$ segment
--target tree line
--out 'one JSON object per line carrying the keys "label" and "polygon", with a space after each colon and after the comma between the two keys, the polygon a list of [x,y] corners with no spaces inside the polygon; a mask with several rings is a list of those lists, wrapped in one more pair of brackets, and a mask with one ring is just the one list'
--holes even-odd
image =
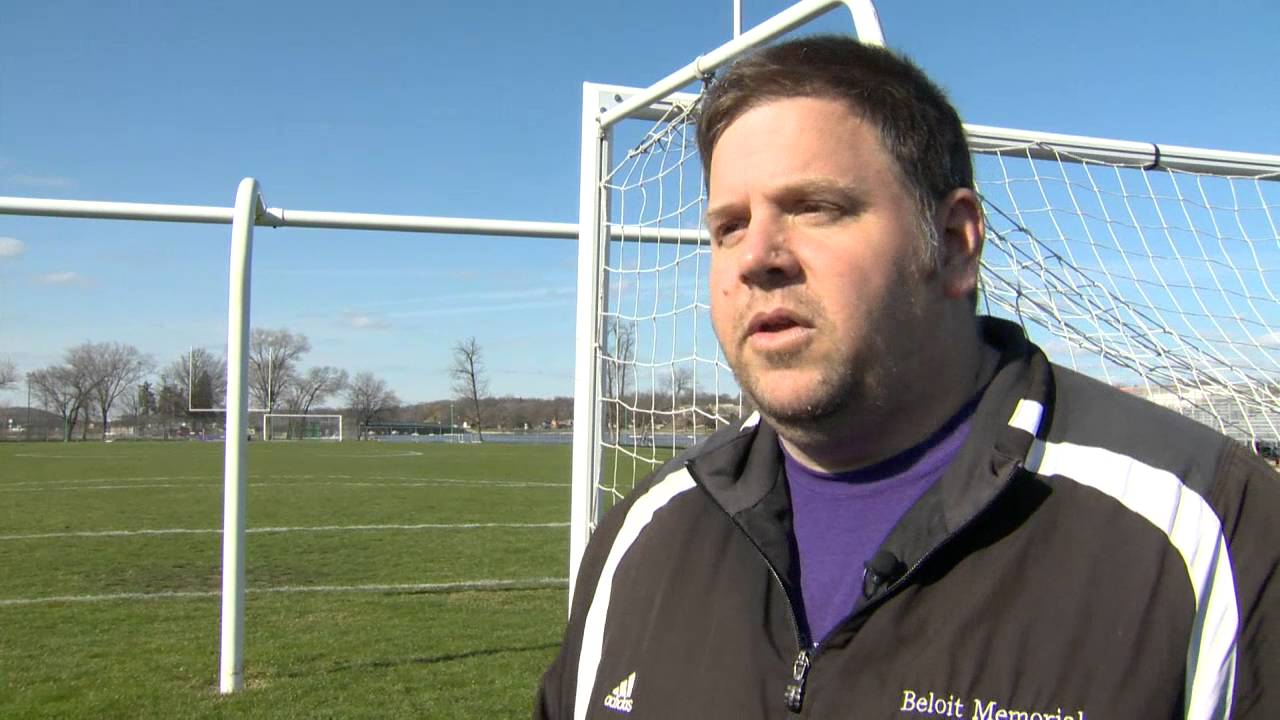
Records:
{"label": "tree line", "polygon": [[[61,361],[25,374],[33,403],[61,419],[63,440],[71,440],[78,426],[85,440],[91,420],[100,419],[101,438],[107,439],[113,410],[136,426],[177,422],[221,425],[225,414],[226,358],[205,348],[194,348],[158,368],[155,359],[132,345],[114,342],[85,342],[65,350]],[[362,427],[384,412],[400,405],[400,400],[383,379],[366,370],[351,376],[343,369],[330,366],[304,367],[303,360],[312,347],[305,335],[285,329],[254,328],[251,334],[247,382],[252,411],[307,414],[335,399]],[[11,361],[0,361],[0,390],[16,385],[20,377]]]}
{"label": "tree line", "polygon": [[[449,365],[452,399],[405,405],[384,380],[368,370],[352,374],[335,366],[306,366],[305,360],[312,347],[306,335],[286,329],[254,328],[251,333],[247,381],[251,412],[305,414],[340,412],[361,431],[376,420],[463,425],[483,442],[485,429],[518,430],[562,429],[572,426],[573,402],[570,398],[491,397],[483,347],[473,336],[454,344]],[[161,365],[131,344],[86,342],[67,349],[60,362],[26,373],[32,401],[61,420],[63,440],[71,440],[77,427],[85,440],[92,420],[100,420],[101,438],[107,438],[113,413],[138,428],[160,427],[166,437],[175,425],[197,429],[224,426],[227,363],[225,357],[206,348],[196,347]],[[637,387],[634,367],[635,330],[630,326],[612,321],[606,325],[601,382],[605,397],[618,400],[606,406],[603,421],[608,432],[646,434],[660,429],[687,430],[708,425],[715,414],[739,401],[739,396],[695,394],[692,371],[677,365],[655,380],[652,391]],[[22,378],[11,361],[0,358],[0,391],[15,386]]]}
{"label": "tree line", "polygon": [[[452,422],[482,435],[491,422],[502,428],[567,427],[572,413],[572,399],[490,398],[483,349],[473,336],[454,345],[450,373],[454,398],[406,406],[384,380],[368,370],[355,373],[333,366],[306,366],[305,359],[312,346],[306,335],[286,329],[253,328],[251,335],[246,379],[251,412],[306,414],[338,411],[362,429],[378,419],[436,423]],[[113,417],[140,428],[159,427],[166,437],[178,426],[203,429],[225,425],[227,362],[224,356],[199,346],[162,364],[133,345],[114,342],[86,342],[66,349],[60,362],[25,373],[32,403],[60,419],[62,440],[71,440],[79,428],[81,439],[87,439],[90,425],[100,421],[95,431],[107,440]],[[0,391],[14,387],[23,379],[11,360],[0,358]]]}

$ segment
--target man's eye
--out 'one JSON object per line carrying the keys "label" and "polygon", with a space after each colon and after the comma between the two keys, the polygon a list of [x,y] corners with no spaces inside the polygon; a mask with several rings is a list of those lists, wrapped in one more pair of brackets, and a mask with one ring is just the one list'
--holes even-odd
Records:
{"label": "man's eye", "polygon": [[745,223],[738,221],[729,221],[718,224],[713,230],[713,235],[717,242],[723,243],[728,240],[738,233],[745,227]]}
{"label": "man's eye", "polygon": [[806,215],[818,215],[826,217],[833,217],[839,214],[839,208],[833,204],[822,202],[807,202],[799,204],[798,209],[799,214]]}

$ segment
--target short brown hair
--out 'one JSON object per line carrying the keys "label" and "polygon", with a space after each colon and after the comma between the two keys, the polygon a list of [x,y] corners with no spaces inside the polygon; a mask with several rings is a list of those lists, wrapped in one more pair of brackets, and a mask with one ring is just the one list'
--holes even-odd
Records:
{"label": "short brown hair", "polygon": [[844,101],[854,113],[877,128],[883,145],[894,159],[906,188],[915,196],[926,231],[932,237],[932,217],[938,201],[957,188],[974,188],[972,161],[960,117],[942,90],[911,61],[885,48],[865,45],[850,37],[819,34],[760,49],[733,64],[724,75],[713,82],[702,100],[696,137],[703,166],[709,170],[714,147],[727,127],[748,110],[772,100],[801,97],[819,97]]}

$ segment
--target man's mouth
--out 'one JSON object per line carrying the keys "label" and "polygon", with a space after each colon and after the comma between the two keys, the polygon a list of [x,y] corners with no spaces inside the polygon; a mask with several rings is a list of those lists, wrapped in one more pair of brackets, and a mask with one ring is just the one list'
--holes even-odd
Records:
{"label": "man's mouth", "polygon": [[785,308],[780,308],[755,314],[749,321],[745,339],[753,344],[757,344],[767,347],[778,345],[785,345],[797,341],[813,328],[812,323],[805,317]]}

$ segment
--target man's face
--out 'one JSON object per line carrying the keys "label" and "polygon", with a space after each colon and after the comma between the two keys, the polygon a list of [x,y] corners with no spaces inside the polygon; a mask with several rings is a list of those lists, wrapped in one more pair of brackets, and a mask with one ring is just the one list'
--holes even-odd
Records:
{"label": "man's face", "polygon": [[866,409],[892,407],[898,391],[924,381],[937,294],[930,291],[917,208],[874,128],[833,99],[793,98],[772,101],[745,112],[724,131],[712,154],[707,222],[713,239],[711,271],[711,313],[715,330],[735,375],[766,416],[780,423],[804,426]]}

